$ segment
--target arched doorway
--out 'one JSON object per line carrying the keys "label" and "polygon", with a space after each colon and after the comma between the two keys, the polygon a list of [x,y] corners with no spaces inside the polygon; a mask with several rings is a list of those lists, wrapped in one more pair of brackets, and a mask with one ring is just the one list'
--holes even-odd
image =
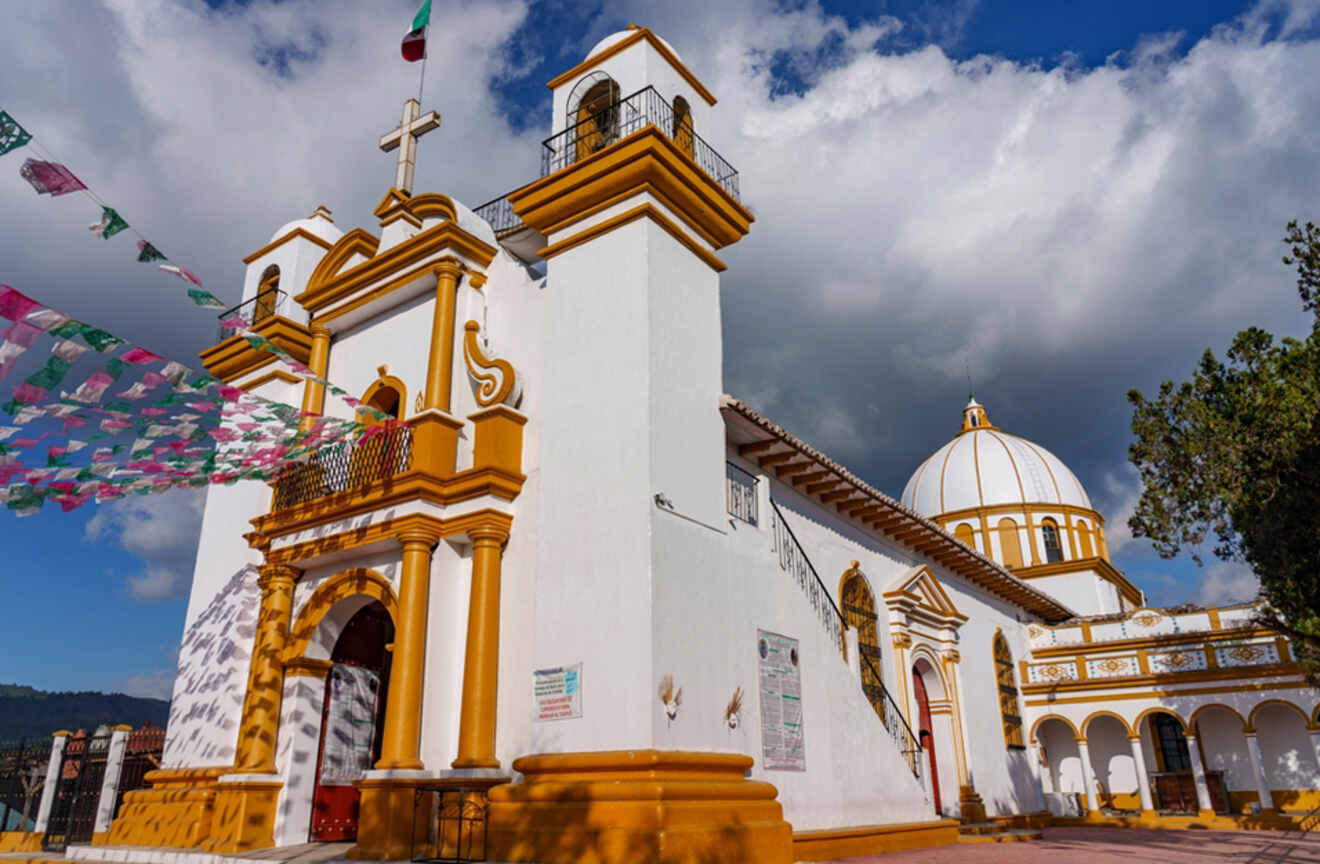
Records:
{"label": "arched doorway", "polygon": [[938,770],[934,735],[932,724],[928,693],[922,671],[917,664],[914,664],[911,671],[918,718],[918,739],[928,755],[928,762],[933,800],[936,813],[942,813]]}
{"label": "arched doorway", "polygon": [[695,147],[695,133],[689,104],[681,95],[674,98],[673,109],[673,122],[672,137],[676,145],[689,156],[693,156]]}
{"label": "arched doorway", "polygon": [[353,783],[379,759],[390,659],[386,646],[394,640],[394,627],[388,611],[379,601],[372,601],[354,614],[338,636],[330,657],[332,666],[327,678],[313,796],[310,839],[315,842],[350,841],[356,839],[360,796]]}
{"label": "arched doorway", "polygon": [[852,567],[843,574],[839,595],[841,599],[843,619],[848,627],[857,631],[860,657],[859,661],[863,691],[881,720],[885,719],[884,693],[880,672],[882,661],[877,629],[877,615],[873,595],[862,572],[858,568],[858,562],[853,562]]}

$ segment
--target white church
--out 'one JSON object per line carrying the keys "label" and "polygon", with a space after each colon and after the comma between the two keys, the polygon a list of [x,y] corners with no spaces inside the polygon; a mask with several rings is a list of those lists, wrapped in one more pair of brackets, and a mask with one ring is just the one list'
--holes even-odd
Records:
{"label": "white church", "polygon": [[[717,100],[665,41],[644,27],[604,38],[581,63],[550,81],[554,106],[539,179],[474,210],[442,194],[412,190],[417,138],[441,122],[412,99],[381,148],[397,152],[398,173],[366,227],[341,227],[326,208],[282,226],[247,258],[241,313],[255,330],[376,410],[399,420],[350,450],[328,450],[271,486],[255,482],[209,489],[161,769],[125,798],[107,834],[68,856],[89,861],[158,861],[325,843],[341,858],[547,862],[792,862],[958,842],[1029,840],[1048,822],[1179,828],[1288,826],[1320,803],[1320,694],[1307,686],[1282,637],[1252,624],[1252,607],[1155,609],[1109,560],[1105,523],[1074,474],[1044,447],[1001,430],[978,402],[950,406],[950,440],[917,468],[896,500],[723,389],[719,254],[755,227],[733,167],[701,136]],[[201,354],[213,376],[315,414],[352,417],[355,409],[234,334]]]}

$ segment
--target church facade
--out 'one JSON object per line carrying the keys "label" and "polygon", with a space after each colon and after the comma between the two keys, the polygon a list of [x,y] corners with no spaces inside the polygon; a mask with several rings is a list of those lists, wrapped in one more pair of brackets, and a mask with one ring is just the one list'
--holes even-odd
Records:
{"label": "church facade", "polygon": [[[381,148],[399,150],[399,174],[375,211],[376,227],[342,231],[326,208],[283,226],[248,258],[240,316],[311,369],[390,419],[349,450],[329,451],[270,486],[254,483],[209,489],[162,765],[149,789],[128,794],[103,843],[70,855],[100,861],[142,846],[229,853],[315,842],[351,842],[350,857],[381,860],[478,851],[489,861],[793,861],[1023,833],[1051,818],[1215,824],[1249,813],[1263,824],[1320,803],[1320,717],[1285,640],[1251,624],[1251,608],[1155,610],[1109,560],[1103,521],[1072,473],[1042,447],[999,431],[973,400],[958,435],[917,470],[898,501],[722,390],[719,253],[754,228],[733,167],[700,136],[717,100],[664,40],[640,27],[605,38],[582,63],[552,80],[553,116],[540,179],[474,210],[444,195],[411,190],[417,136],[440,125],[413,100]],[[214,376],[307,413],[352,417],[357,408],[232,335],[201,355]]]}

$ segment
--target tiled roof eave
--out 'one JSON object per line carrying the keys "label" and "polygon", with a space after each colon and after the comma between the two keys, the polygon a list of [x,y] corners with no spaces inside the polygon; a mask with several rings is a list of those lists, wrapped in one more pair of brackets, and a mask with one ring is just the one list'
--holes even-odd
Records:
{"label": "tiled roof eave", "polygon": [[[1045,594],[1033,588],[990,559],[963,544],[935,523],[913,511],[863,481],[842,465],[760,414],[735,397],[724,395],[721,399],[721,411],[738,416],[839,479],[840,483],[868,499],[868,505],[877,505],[884,511],[886,520],[894,517],[897,521],[882,530],[858,519],[852,519],[873,533],[878,533],[918,550],[969,581],[1050,622],[1061,621],[1076,616],[1072,610]],[[840,511],[841,516],[851,519],[848,513]]]}

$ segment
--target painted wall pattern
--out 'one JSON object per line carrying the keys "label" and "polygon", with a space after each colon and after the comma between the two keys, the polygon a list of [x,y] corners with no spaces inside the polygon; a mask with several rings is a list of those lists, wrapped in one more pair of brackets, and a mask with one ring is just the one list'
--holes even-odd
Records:
{"label": "painted wall pattern", "polygon": [[1065,662],[1033,664],[1028,666],[1028,681],[1032,683],[1068,680],[1078,680],[1078,671],[1076,663],[1071,661],[1063,661]]}
{"label": "painted wall pattern", "polygon": [[1086,678],[1106,678],[1136,675],[1140,673],[1140,665],[1136,655],[1129,655],[1125,656],[1109,657],[1086,660]]}
{"label": "painted wall pattern", "polygon": [[1154,652],[1150,652],[1147,656],[1150,673],[1158,674],[1204,670],[1208,667],[1205,651],[1198,647],[1188,649]]}
{"label": "painted wall pattern", "polygon": [[1243,643],[1235,643],[1215,648],[1215,657],[1219,667],[1237,667],[1270,664],[1279,662],[1278,653],[1275,642]]}

